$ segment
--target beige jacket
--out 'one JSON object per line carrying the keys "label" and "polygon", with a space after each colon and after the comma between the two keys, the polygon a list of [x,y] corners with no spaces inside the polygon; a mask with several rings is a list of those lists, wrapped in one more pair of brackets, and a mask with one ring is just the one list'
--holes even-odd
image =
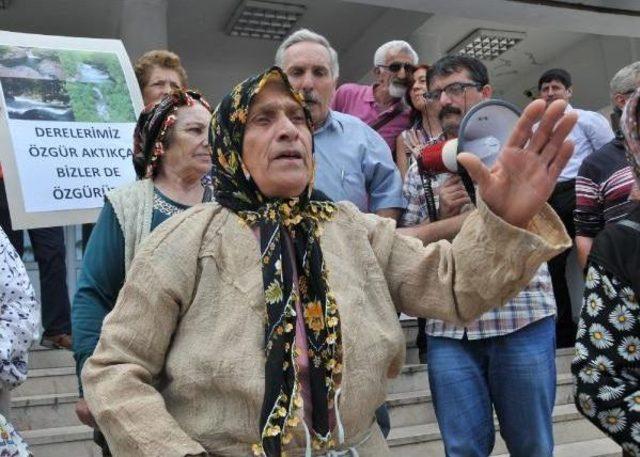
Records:
{"label": "beige jacket", "polygon": [[117,219],[120,225],[125,242],[125,272],[128,270],[133,259],[138,246],[142,241],[150,232],[153,210],[154,184],[152,179],[142,179],[118,188],[108,193],[107,197],[113,208]]}
{"label": "beige jacket", "polygon": [[[205,453],[215,456],[252,456],[251,444],[259,442],[259,417],[264,388],[264,356],[263,343],[265,308],[258,242],[250,229],[240,223],[238,217],[215,203],[200,205],[172,218],[156,230],[141,245],[115,307],[105,321],[99,345],[82,372],[85,397],[115,456],[174,457]],[[417,240],[396,234],[394,221],[360,213],[352,204],[340,203],[336,217],[324,226],[321,241],[330,286],[340,309],[343,339],[344,373],[339,407],[346,436],[344,448],[358,444],[370,431],[372,436],[357,448],[361,457],[389,456],[389,451],[374,421],[374,410],[385,401],[389,377],[396,377],[404,361],[405,341],[395,312],[459,322],[471,320],[515,295],[530,280],[540,264],[570,245],[570,240],[555,213],[548,206],[530,223],[529,232],[506,224],[483,205],[468,217],[461,231],[452,243],[444,241],[424,246]],[[300,424],[287,451],[289,456],[304,456],[304,429]]]}

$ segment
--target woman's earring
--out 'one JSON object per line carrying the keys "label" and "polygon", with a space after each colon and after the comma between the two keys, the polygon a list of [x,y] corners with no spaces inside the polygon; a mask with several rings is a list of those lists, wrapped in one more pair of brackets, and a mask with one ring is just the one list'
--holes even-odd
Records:
{"label": "woman's earring", "polygon": [[251,180],[251,177],[250,173],[244,164],[245,163],[241,163],[242,170],[246,180],[249,181]]}

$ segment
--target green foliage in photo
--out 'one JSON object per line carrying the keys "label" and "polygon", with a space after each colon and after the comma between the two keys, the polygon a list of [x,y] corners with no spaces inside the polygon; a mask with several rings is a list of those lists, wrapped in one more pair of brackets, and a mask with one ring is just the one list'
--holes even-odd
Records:
{"label": "green foliage in photo", "polygon": [[132,122],[136,120],[123,73],[116,55],[112,53],[108,53],[77,51],[57,51],[65,74],[67,92],[68,92],[76,121],[85,122]]}

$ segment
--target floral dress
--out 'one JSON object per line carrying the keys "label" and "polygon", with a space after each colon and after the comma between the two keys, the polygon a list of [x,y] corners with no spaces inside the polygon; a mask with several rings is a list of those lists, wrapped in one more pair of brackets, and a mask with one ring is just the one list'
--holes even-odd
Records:
{"label": "floral dress", "polygon": [[27,444],[13,426],[10,422],[8,422],[4,416],[0,415],[0,457],[32,457],[33,455],[30,451]]}
{"label": "floral dress", "polygon": [[9,241],[5,233],[0,228],[0,276],[1,280],[0,293],[0,389],[12,389],[24,382],[27,375],[27,363],[28,351],[32,344],[39,339],[40,315],[40,306],[37,300],[25,268],[19,256]]}
{"label": "floral dress", "polygon": [[[634,265],[631,270],[631,279],[616,273],[590,256],[585,283],[584,302],[578,327],[572,371],[576,380],[575,400],[579,411],[614,440],[621,445],[626,455],[640,456],[640,302],[634,285],[640,273]],[[640,231],[630,242],[616,245],[627,251],[633,251],[640,243]],[[606,245],[606,256],[616,255],[611,245]],[[619,262],[628,269],[629,262]],[[628,258],[637,258],[632,252]]]}

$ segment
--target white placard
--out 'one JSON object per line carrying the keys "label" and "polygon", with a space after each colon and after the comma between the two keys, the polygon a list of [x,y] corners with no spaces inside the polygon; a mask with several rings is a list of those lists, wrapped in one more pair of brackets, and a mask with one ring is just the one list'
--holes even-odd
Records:
{"label": "white placard", "polygon": [[142,107],[142,98],[128,57],[121,41],[50,36],[0,32],[0,154],[13,228],[18,229],[94,222],[103,203],[105,192],[136,179],[131,160],[135,122]]}

